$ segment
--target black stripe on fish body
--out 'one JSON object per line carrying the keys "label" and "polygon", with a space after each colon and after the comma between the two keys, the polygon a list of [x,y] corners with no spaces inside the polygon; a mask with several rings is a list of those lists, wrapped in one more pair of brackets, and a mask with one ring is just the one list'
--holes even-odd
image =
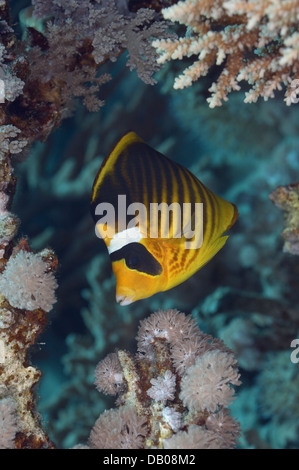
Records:
{"label": "black stripe on fish body", "polygon": [[[210,191],[203,184],[199,182],[199,186],[203,194],[203,199],[204,207],[206,212],[206,216],[204,220],[206,220],[204,230],[204,241],[207,243],[212,239],[214,228],[216,214],[216,210]],[[210,228],[209,232],[208,232],[207,228],[209,227]]]}
{"label": "black stripe on fish body", "polygon": [[[130,145],[128,152],[129,153],[127,165],[123,172],[123,176],[126,180],[128,185],[128,191],[130,195],[129,199],[127,202],[128,205],[134,202],[142,203],[146,207],[147,213],[147,227],[149,227],[150,221],[150,203],[155,201],[157,197],[156,194],[159,183],[150,155],[152,149],[146,144],[139,142]],[[136,176],[136,179],[132,182],[131,174],[132,170]]]}
{"label": "black stripe on fish body", "polygon": [[[169,170],[169,162],[165,157],[161,158],[161,154],[158,153],[158,157],[156,154],[154,159],[156,171],[159,176],[157,187],[157,191],[156,204],[162,204],[161,203],[165,204],[169,207],[173,201],[173,186],[172,175]],[[164,219],[162,215],[164,212],[164,207],[160,206],[158,213],[158,231],[159,237],[163,237],[166,227],[164,223]],[[173,214],[171,210],[168,214],[169,220],[168,228],[170,231],[173,223]]]}
{"label": "black stripe on fish body", "polygon": [[213,201],[215,209],[215,216],[213,224],[214,231],[213,229],[214,234],[218,233],[219,231],[219,230],[221,219],[220,214],[221,216],[221,207],[220,207],[218,198],[215,196],[213,192],[210,192],[210,195]]}
{"label": "black stripe on fish body", "polygon": [[[162,202],[166,201],[167,193],[167,180],[165,176],[164,164],[162,159],[159,159],[155,160],[155,166],[157,166],[156,171],[157,171],[159,175],[159,179],[156,179],[154,201],[159,204]],[[161,237],[162,229],[162,218],[161,211],[158,211],[157,216],[158,216],[157,225],[155,233],[157,233],[157,237]]]}
{"label": "black stripe on fish body", "polygon": [[118,195],[125,194],[127,195],[128,191],[127,182],[123,178],[119,167],[112,172],[107,172],[100,186],[94,199],[91,204],[91,210],[93,218],[97,221],[99,216],[95,216],[95,210],[97,205],[101,203],[110,203],[114,208],[117,221]]}
{"label": "black stripe on fish body", "polygon": [[195,224],[196,222],[195,217],[196,203],[202,203],[203,215],[203,241],[205,238],[208,218],[209,216],[209,210],[208,203],[205,191],[205,187],[200,182],[188,169],[183,168],[185,176],[188,180],[187,185],[189,189],[189,201],[191,204],[191,218],[190,225],[193,232],[196,228]]}
{"label": "black stripe on fish body", "polygon": [[96,196],[91,204],[91,209],[92,215],[95,221],[98,221],[98,216],[95,216],[95,209],[98,204],[103,203],[109,203],[113,206],[115,213],[115,229],[118,233],[118,221],[121,216],[124,221],[126,226],[133,217],[134,219],[134,215],[118,214],[118,195],[126,195],[126,203],[125,212],[132,202],[143,202],[140,196],[142,189],[141,182],[136,169],[131,174],[129,179],[127,170],[128,166],[127,159],[131,157],[127,155],[128,151],[124,151],[119,157],[116,165],[113,166],[113,170],[106,173],[97,192]]}
{"label": "black stripe on fish body", "polygon": [[150,223],[149,215],[150,209],[150,204],[154,202],[155,202],[154,197],[153,184],[153,180],[156,176],[152,174],[153,170],[150,159],[151,158],[146,155],[143,165],[145,169],[145,185],[142,189],[142,197],[146,193],[147,206],[148,214],[148,222]]}
{"label": "black stripe on fish body", "polygon": [[147,250],[145,246],[139,243],[134,242],[128,244],[124,246],[120,249],[110,254],[110,258],[112,262],[124,259],[127,266],[130,269],[136,270],[140,272],[154,276],[160,275],[162,272],[162,267],[153,255]]}
{"label": "black stripe on fish body", "polygon": [[203,203],[203,238],[204,236],[205,226],[205,222],[207,218],[207,207],[204,199],[204,195],[200,187],[192,174],[187,169],[184,174],[188,180],[187,183],[189,190],[189,201],[191,205],[191,214],[190,227],[191,231],[195,231],[197,228],[201,230],[201,227],[196,227],[196,208],[195,203]]}
{"label": "black stripe on fish body", "polygon": [[166,183],[164,187],[164,191],[162,187],[162,195],[163,193],[166,195],[163,197],[161,197],[161,202],[166,202],[168,206],[169,205],[174,201],[174,196],[173,173],[171,170],[171,165],[169,165],[169,160],[164,157],[164,158],[159,160],[159,162],[162,168],[161,175],[163,171],[163,182],[165,181]]}
{"label": "black stripe on fish body", "polygon": [[[184,190],[181,181],[180,167],[174,162],[172,162],[163,156],[162,162],[164,173],[165,178],[167,183],[166,192],[166,200],[162,202],[166,202],[169,207],[173,203],[178,203],[180,206],[180,212],[182,211],[184,199]],[[169,211],[169,228],[171,232],[174,228],[173,225],[175,220],[177,220],[177,217],[174,217],[173,211]],[[179,228],[181,233],[183,229],[183,224],[182,217],[180,217],[181,223]],[[162,231],[166,228],[163,226]],[[177,211],[175,207],[174,212]]]}

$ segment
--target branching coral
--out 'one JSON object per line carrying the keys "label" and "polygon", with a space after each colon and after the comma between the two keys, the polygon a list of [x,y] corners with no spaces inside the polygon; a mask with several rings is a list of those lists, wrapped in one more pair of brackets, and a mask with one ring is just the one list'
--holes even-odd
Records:
{"label": "branching coral", "polygon": [[186,57],[195,57],[194,63],[187,68],[175,79],[174,88],[179,89],[189,86],[199,78],[206,75],[214,65],[221,67],[218,78],[209,89],[211,96],[207,99],[210,107],[221,106],[222,101],[227,101],[227,95],[234,90],[240,90],[240,82],[244,80],[250,85],[250,89],[245,95],[245,102],[256,102],[259,96],[266,99],[274,97],[274,90],[282,90],[282,84],[286,87],[285,100],[287,105],[297,102],[297,87],[294,87],[294,81],[299,75],[298,21],[299,15],[299,0],[186,0],[162,10],[164,18],[184,25],[188,28],[185,37],[181,37],[175,40],[156,40],[152,43],[160,54],[159,63]]}
{"label": "branching coral", "polygon": [[[150,44],[153,37],[165,37],[165,25],[163,21],[156,21],[155,12],[147,8],[139,8],[135,14],[130,12],[125,2],[113,0],[108,2],[104,0],[88,1],[69,0],[48,2],[44,0],[33,0],[34,8],[33,15],[39,18],[52,18],[53,23],[50,27],[53,35],[53,26],[59,33],[60,46],[58,50],[63,50],[69,55],[69,71],[73,77],[76,68],[74,58],[78,57],[77,62],[80,62],[80,56],[84,49],[88,51],[89,61],[85,61],[85,68],[93,68],[109,59],[114,62],[125,49],[129,54],[129,59],[127,63],[131,70],[136,69],[139,76],[145,83],[152,84],[156,83],[152,76],[159,67],[156,61],[157,54]],[[72,44],[64,36],[66,31],[71,30]],[[81,73],[84,68],[80,67]]]}
{"label": "branching coral", "polygon": [[[169,449],[228,448],[235,447],[239,433],[239,425],[230,415],[226,408],[233,399],[234,390],[232,386],[240,384],[236,360],[232,352],[219,340],[214,340],[199,329],[192,318],[176,310],[157,311],[141,323],[137,338],[138,353],[135,358],[125,351],[118,351],[117,355],[111,356],[100,362],[96,370],[96,383],[98,390],[107,393],[118,393],[118,408],[106,411],[97,420],[90,434],[89,443],[90,448],[165,448]],[[184,351],[189,349],[183,346],[191,342],[200,345],[182,360],[180,351],[176,346],[181,345]],[[101,375],[99,382],[99,371],[104,371]],[[103,381],[104,376],[107,380],[108,385]],[[118,388],[121,381],[122,389]],[[120,381],[120,370],[122,377]]]}

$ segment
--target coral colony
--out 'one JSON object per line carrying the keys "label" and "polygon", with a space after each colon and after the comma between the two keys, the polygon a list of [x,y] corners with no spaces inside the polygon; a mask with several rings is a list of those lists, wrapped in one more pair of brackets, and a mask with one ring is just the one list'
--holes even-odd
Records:
{"label": "coral colony", "polygon": [[299,253],[299,242],[298,238],[299,228],[299,183],[295,183],[284,187],[279,187],[269,195],[270,198],[278,208],[282,209],[285,213],[286,222],[285,224],[286,226],[282,233],[282,236],[285,241],[284,248],[285,251],[298,255]]}
{"label": "coral colony", "polygon": [[226,449],[235,447],[239,433],[239,423],[232,418],[227,408],[234,398],[233,385],[240,385],[236,359],[231,351],[220,341],[202,333],[191,316],[174,310],[155,312],[140,323],[137,339],[137,353],[135,358],[123,350],[110,354],[98,364],[95,373],[95,383],[98,391],[112,395],[118,395],[118,408],[108,410],[101,414],[91,431],[88,443],[91,448],[121,448],[210,449],[215,448]]}
{"label": "coral colony", "polygon": [[245,102],[256,102],[260,95],[266,99],[274,97],[274,91],[281,88],[281,83],[286,87],[285,100],[287,105],[297,102],[293,81],[298,73],[298,46],[299,34],[297,30],[298,12],[298,2],[262,1],[252,0],[248,1],[224,0],[208,1],[196,0],[184,0],[162,11],[165,19],[185,25],[191,30],[191,34],[172,40],[156,39],[153,44],[160,54],[159,63],[186,57],[198,56],[198,60],[184,70],[183,74],[175,79],[174,88],[178,89],[190,86],[193,82],[206,75],[213,65],[221,66],[226,59],[225,67],[210,88],[211,96],[207,99],[210,107],[221,106],[222,101],[227,101],[227,94],[234,90],[240,90],[240,81],[246,80],[250,86],[250,90],[246,93]]}
{"label": "coral colony", "polygon": [[[0,0],[0,449],[30,449],[64,447],[112,449],[229,449],[237,447],[298,447],[298,366],[290,361],[288,347],[299,331],[297,286],[299,245],[298,184],[290,179],[298,169],[298,114],[291,114],[299,99],[299,0],[187,0],[183,1],[161,0],[32,0],[23,11],[16,12],[17,1]],[[128,307],[115,306],[113,281],[106,255],[90,256],[89,222],[71,222],[66,232],[78,229],[70,244],[63,239],[58,262],[55,231],[68,212],[60,213],[62,197],[86,199],[100,159],[93,158],[92,147],[106,135],[109,145],[116,141],[123,126],[145,120],[144,132],[152,133],[161,148],[172,149],[176,136],[168,140],[164,136],[177,133],[195,142],[201,129],[211,144],[218,142],[219,153],[207,150],[200,162],[195,155],[191,165],[213,183],[218,178],[230,187],[227,196],[235,200],[240,210],[240,233],[236,235],[234,248],[227,248],[218,264],[188,284],[143,303]],[[68,335],[64,365],[72,378],[55,396],[48,410],[46,428],[38,407],[37,389],[42,373],[32,362],[30,354],[47,324],[49,330],[57,320],[49,316],[53,306],[59,310],[61,301],[77,303],[79,291],[83,300],[82,318],[88,333]],[[54,142],[56,130],[71,116],[79,100],[79,112],[85,113],[82,127],[73,138],[73,148],[85,141],[85,151],[78,158],[78,163],[64,162],[56,176],[46,178],[47,162],[36,142]],[[19,225],[25,218],[43,223],[43,217],[49,210],[50,193],[55,196],[58,224],[40,230],[39,237],[27,239]],[[57,268],[72,258],[84,273],[84,285],[79,274],[70,289],[57,274]],[[32,204],[26,201],[27,193],[18,194],[19,184],[16,175],[21,162],[34,189]],[[109,94],[115,86],[123,100],[93,126],[90,113],[109,109]],[[146,105],[169,114],[163,117],[164,143],[157,138],[155,117],[148,118]],[[165,95],[154,104],[144,97],[158,81],[164,86],[162,92],[171,95],[171,106],[165,105]],[[269,196],[274,204],[285,212],[284,253],[279,245],[282,221]],[[127,86],[134,70],[146,92]],[[130,352],[135,326],[141,318],[135,355]],[[274,103],[267,110],[257,101],[259,97]],[[209,326],[210,335],[202,332],[197,325],[197,321]],[[117,396],[114,408],[105,400],[105,396]],[[241,380],[245,382],[235,401],[234,393]],[[183,311],[192,311],[192,316],[170,307],[173,303]],[[244,153],[242,146],[250,134],[250,143]],[[109,68],[119,72],[119,78],[111,77]],[[65,404],[73,397],[75,404],[64,410]],[[93,139],[87,139],[89,127],[94,129]],[[258,127],[265,132],[252,140]],[[77,171],[82,171],[78,180],[70,180]],[[33,210],[40,204],[44,207],[39,214]],[[99,96],[106,89],[106,104]],[[125,58],[127,67],[116,69]],[[239,89],[246,104],[238,101]],[[142,118],[131,118],[142,109]],[[16,200],[23,199],[15,214]],[[180,124],[176,124],[172,114],[177,114]],[[180,96],[188,86],[191,93]]]}

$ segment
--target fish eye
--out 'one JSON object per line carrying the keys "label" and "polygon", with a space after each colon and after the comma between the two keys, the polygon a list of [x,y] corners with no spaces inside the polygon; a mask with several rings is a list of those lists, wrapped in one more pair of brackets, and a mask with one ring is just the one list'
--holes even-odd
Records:
{"label": "fish eye", "polygon": [[139,263],[139,257],[135,255],[133,256],[131,256],[126,259],[126,264],[129,268],[133,269],[137,267]]}

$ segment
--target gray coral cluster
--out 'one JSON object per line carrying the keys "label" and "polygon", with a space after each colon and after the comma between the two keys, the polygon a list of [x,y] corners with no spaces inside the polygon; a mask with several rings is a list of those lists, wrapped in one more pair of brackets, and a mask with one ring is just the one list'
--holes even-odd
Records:
{"label": "gray coral cluster", "polygon": [[55,290],[57,287],[57,282],[52,272],[48,272],[47,264],[43,261],[41,257],[28,252],[20,251],[15,256],[11,256],[7,263],[4,271],[0,276],[0,291],[9,302],[11,306],[21,309],[33,310],[40,308],[48,312],[52,309],[53,305],[56,301]]}
{"label": "gray coral cluster", "polygon": [[[91,42],[92,54],[96,64],[101,64],[107,60],[115,61],[125,49],[128,53],[127,65],[131,70],[136,69],[139,77],[147,84],[156,84],[153,74],[161,67],[157,64],[157,54],[151,43],[152,37],[165,37],[166,23],[162,21],[156,21],[156,15],[154,11],[146,8],[141,8],[135,13],[130,12],[125,1],[119,1],[113,0],[109,1],[97,0],[93,2],[84,2],[76,0],[56,1],[50,2],[43,0],[33,0],[34,7],[33,14],[38,18],[51,18],[53,22],[48,24],[49,31],[48,35],[54,43],[57,36],[56,44],[59,52],[58,57],[74,55],[76,47],[82,45],[87,40]],[[76,71],[72,68],[72,76],[68,80],[75,80]],[[52,51],[58,54],[55,46]],[[96,81],[96,75],[90,81]]]}
{"label": "gray coral cluster", "polygon": [[5,46],[2,44],[0,44],[0,103],[2,103],[6,100],[13,102],[22,92],[25,84],[9,67],[5,62],[5,57],[7,53]]}
{"label": "gray coral cluster", "polygon": [[104,393],[118,396],[118,408],[108,410],[101,414],[91,431],[89,442],[90,448],[118,448],[122,449],[147,448],[181,449],[220,448],[235,448],[239,434],[239,424],[231,417],[227,408],[234,398],[234,386],[240,385],[237,362],[232,352],[221,341],[203,333],[192,318],[176,310],[160,310],[142,321],[138,332],[137,343],[138,352],[135,358],[123,351],[111,354],[99,363],[95,372],[95,382],[98,390]]}

